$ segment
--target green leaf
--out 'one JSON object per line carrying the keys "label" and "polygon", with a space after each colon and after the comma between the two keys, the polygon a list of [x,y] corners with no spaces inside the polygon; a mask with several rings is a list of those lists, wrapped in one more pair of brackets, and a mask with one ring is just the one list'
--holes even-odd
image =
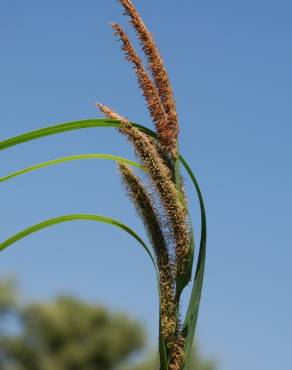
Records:
{"label": "green leaf", "polygon": [[112,160],[118,162],[122,162],[141,169],[144,170],[144,167],[138,163],[127,159],[122,157],[117,156],[108,154],[83,154],[79,155],[75,155],[63,157],[57,159],[51,160],[34,165],[17,171],[11,173],[3,177],[0,177],[0,182],[8,180],[20,175],[28,173],[35,170],[54,165],[61,163],[77,160],[98,159]]}
{"label": "green leaf", "polygon": [[207,230],[206,219],[206,215],[204,203],[201,191],[197,181],[191,169],[188,164],[182,156],[180,156],[181,163],[182,163],[189,175],[195,187],[198,197],[200,206],[201,216],[201,234],[199,252],[195,276],[190,299],[189,305],[187,311],[186,316],[183,327],[183,334],[186,338],[185,343],[185,370],[191,370],[188,367],[190,363],[189,359],[190,359],[194,336],[198,317],[201,295],[203,283],[206,253]]}
{"label": "green leaf", "polygon": [[23,230],[15,234],[11,237],[0,244],[0,251],[2,251],[11,245],[29,235],[41,230],[52,226],[57,224],[75,220],[88,220],[93,221],[100,222],[112,225],[125,231],[135,239],[144,249],[147,253],[151,259],[156,271],[157,271],[156,263],[152,254],[148,247],[143,241],[130,227],[115,219],[100,215],[88,214],[70,214],[49,219],[42,222],[34,225]]}
{"label": "green leaf", "polygon": [[[189,216],[190,221],[191,231],[191,238],[189,246],[189,249],[184,268],[184,273],[177,275],[176,282],[176,299],[178,305],[180,297],[183,290],[187,285],[191,279],[193,262],[194,246],[193,230],[190,217]],[[180,162],[180,158],[181,157],[177,156],[174,161],[175,167],[174,165],[175,171],[175,178],[176,188],[179,196],[182,202],[184,202],[183,197],[181,183]],[[177,141],[177,151],[179,154],[179,145]]]}
{"label": "green leaf", "polygon": [[[185,347],[186,353],[186,364],[189,356],[192,345],[198,314],[201,294],[204,274],[205,259],[206,251],[206,218],[203,200],[199,186],[188,164],[181,155],[179,157],[180,161],[188,173],[195,187],[199,200],[201,211],[201,236],[198,260],[193,288],[192,290],[190,303],[188,308],[183,330],[186,336],[186,343]],[[29,141],[47,136],[64,132],[87,128],[99,127],[114,128],[118,128],[120,125],[120,121],[108,119],[90,119],[64,123],[33,131],[5,140],[0,142],[0,150],[1,150]],[[144,126],[133,123],[131,124],[153,138],[157,138],[156,133]],[[167,370],[167,366],[164,362],[165,357],[161,357],[163,370]],[[160,352],[161,356],[165,350],[165,346]]]}
{"label": "green leaf", "polygon": [[[144,242],[138,235],[135,231],[133,231],[130,227],[115,219],[100,215],[84,214],[70,214],[46,220],[40,223],[36,224],[21,231],[15,234],[0,244],[0,251],[2,251],[13,244],[22,239],[30,235],[41,230],[55,225],[61,223],[77,220],[86,220],[99,222],[109,224],[114,226],[123,230],[133,237],[144,249],[150,258],[155,269],[156,274],[159,296],[160,298],[159,272],[153,256],[148,246]],[[167,361],[165,355],[165,346],[163,338],[160,333],[159,340],[159,344],[161,356],[162,368],[163,370],[167,370]]]}
{"label": "green leaf", "polygon": [[[111,128],[118,128],[120,125],[120,121],[116,120],[108,119],[88,119],[82,120],[69,122],[55,125],[40,129],[28,132],[24,134],[16,136],[0,142],[0,150],[3,150],[19,144],[51,135],[71,131],[88,128],[102,127]],[[154,132],[150,130],[143,126],[133,123],[134,126],[138,128],[142,131],[153,136]]]}

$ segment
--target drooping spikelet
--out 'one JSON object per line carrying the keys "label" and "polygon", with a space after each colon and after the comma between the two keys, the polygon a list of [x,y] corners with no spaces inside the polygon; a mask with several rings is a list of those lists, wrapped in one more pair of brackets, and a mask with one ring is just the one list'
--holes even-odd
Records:
{"label": "drooping spikelet", "polygon": [[167,246],[160,221],[159,213],[156,209],[151,199],[150,195],[145,187],[129,166],[122,164],[119,164],[119,168],[121,175],[129,196],[135,205],[139,215],[142,219],[154,250],[159,270],[160,278],[161,320],[162,334],[167,344],[171,344],[176,330],[175,302],[173,269],[171,263]]}
{"label": "drooping spikelet", "polygon": [[126,33],[120,25],[113,23],[111,27],[115,30],[115,34],[119,37],[123,44],[122,49],[126,55],[126,59],[134,65],[134,69],[136,74],[139,85],[143,92],[143,95],[146,101],[148,109],[155,124],[159,139],[162,145],[166,147],[172,147],[176,144],[170,132],[165,129],[168,125],[168,116],[165,111],[155,86],[144,67],[141,59],[136,52],[131,43]]}
{"label": "drooping spikelet", "polygon": [[134,203],[136,207],[139,214],[142,218],[157,257],[157,260],[163,259],[167,266],[169,271],[171,268],[169,254],[165,239],[163,233],[162,228],[160,224],[158,212],[157,211],[152,203],[151,196],[148,191],[130,167],[124,163],[120,163],[119,168],[122,178],[128,192],[129,196]]}
{"label": "drooping spikelet", "polygon": [[181,200],[174,183],[172,180],[172,174],[170,170],[163,161],[151,139],[146,135],[133,126],[124,118],[120,116],[109,108],[102,105],[98,104],[99,109],[109,118],[121,120],[119,131],[126,136],[133,145],[136,152],[145,168],[148,170],[148,174],[159,195],[169,220],[173,233],[173,237],[175,241],[176,269],[176,273],[179,275],[184,273],[187,262],[187,258],[189,249],[190,238],[189,229],[186,219],[187,214],[185,206]]}
{"label": "drooping spikelet", "polygon": [[149,176],[159,195],[168,216],[173,232],[175,243],[176,262],[177,274],[184,273],[188,254],[190,237],[189,230],[186,220],[186,210],[180,199],[175,185],[172,180],[172,174],[168,167],[165,165],[156,148],[146,134],[141,132],[130,124],[129,122],[123,121],[120,127],[120,132],[127,136],[132,143],[138,156],[139,156],[142,163],[148,171]]}
{"label": "drooping spikelet", "polygon": [[132,0],[119,0],[126,12],[126,13],[130,18],[132,24],[135,28],[148,62],[149,68],[151,72],[160,98],[165,111],[168,117],[168,121],[167,124],[160,128],[159,136],[167,138],[168,148],[173,151],[176,141],[178,133],[178,120],[176,106],[169,78],[165,66],[155,42],[151,34],[144,23],[138,12],[131,1]]}

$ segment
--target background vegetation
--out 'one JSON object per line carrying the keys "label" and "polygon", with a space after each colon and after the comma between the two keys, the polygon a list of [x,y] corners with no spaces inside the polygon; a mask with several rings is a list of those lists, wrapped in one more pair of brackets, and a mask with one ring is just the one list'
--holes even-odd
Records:
{"label": "background vegetation", "polygon": [[[106,308],[89,303],[72,296],[60,296],[51,301],[45,302],[23,302],[14,282],[10,278],[0,281],[0,370],[109,370],[113,369],[128,370],[154,370],[156,362],[155,358],[146,359],[134,365],[130,358],[135,354],[145,350],[146,345],[145,334],[141,325],[123,314],[110,312]],[[209,361],[203,361],[196,348],[193,355],[193,369],[200,370],[213,370],[215,366]]]}

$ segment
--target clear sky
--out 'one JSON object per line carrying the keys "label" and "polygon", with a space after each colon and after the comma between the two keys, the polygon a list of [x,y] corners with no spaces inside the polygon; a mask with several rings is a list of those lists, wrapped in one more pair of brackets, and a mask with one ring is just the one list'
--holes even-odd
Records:
{"label": "clear sky", "polygon": [[[206,202],[209,232],[206,277],[197,333],[203,352],[217,359],[221,370],[291,370],[292,313],[291,262],[292,258],[291,217],[292,200],[291,149],[292,37],[291,0],[197,1],[135,0],[138,7],[156,38],[170,74],[176,96],[181,126],[180,144],[183,153],[191,164],[200,182]],[[1,0],[0,5],[0,95],[1,139],[59,122],[99,116],[93,103],[97,101],[104,102],[135,121],[152,126],[131,69],[124,60],[110,28],[108,21],[127,23],[116,0],[59,1]],[[143,251],[127,236],[109,226],[76,222],[55,227],[29,237],[1,254],[0,263],[1,277],[10,272],[18,275],[26,297],[47,298],[62,292],[70,292],[130,313],[146,324],[152,343],[157,339],[157,301],[153,270]],[[47,218],[70,213],[97,213],[119,218],[143,234],[141,225],[121,186],[116,165],[94,160],[66,164],[38,171],[1,184],[0,198],[1,210],[0,240],[25,227]],[[0,152],[0,176],[19,168],[59,156],[84,153],[112,153],[134,158],[125,140],[112,130],[90,129],[50,137]],[[195,199],[186,180],[191,205]],[[198,221],[197,206],[191,207],[194,217]]]}

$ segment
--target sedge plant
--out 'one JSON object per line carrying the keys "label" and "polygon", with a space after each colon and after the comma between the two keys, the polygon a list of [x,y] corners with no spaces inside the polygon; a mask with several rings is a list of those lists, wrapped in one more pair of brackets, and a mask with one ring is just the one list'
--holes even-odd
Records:
{"label": "sedge plant", "polygon": [[[76,220],[88,220],[110,224],[123,230],[136,240],[144,249],[153,264],[159,295],[159,370],[190,370],[191,353],[199,309],[203,281],[206,250],[206,217],[202,195],[195,177],[190,167],[179,151],[178,142],[179,126],[176,105],[168,74],[156,43],[131,0],[119,0],[135,31],[145,57],[145,63],[135,50],[125,30],[117,23],[112,24],[115,35],[119,38],[125,57],[132,65],[155,127],[155,131],[129,120],[105,105],[98,103],[97,106],[106,118],[90,119],[59,124],[29,132],[0,142],[0,151],[25,142],[69,131],[90,128],[115,128],[126,138],[135,151],[138,162],[111,154],[90,153],[58,158],[17,171],[0,178],[0,182],[6,181],[23,174],[48,166],[70,161],[92,159],[112,160],[117,162],[122,181],[128,194],[144,224],[151,246],[147,245],[137,233],[121,221],[106,216],[93,214],[74,214],[64,215],[40,222],[17,233],[0,244],[1,251],[24,237],[43,229],[64,222]],[[185,191],[183,185],[181,171],[182,166],[192,182],[200,207],[201,228],[198,252],[195,260],[194,234]],[[193,274],[192,288],[188,307],[184,317],[181,311],[181,294],[192,279]],[[145,176],[138,176],[136,169],[144,172]]]}

